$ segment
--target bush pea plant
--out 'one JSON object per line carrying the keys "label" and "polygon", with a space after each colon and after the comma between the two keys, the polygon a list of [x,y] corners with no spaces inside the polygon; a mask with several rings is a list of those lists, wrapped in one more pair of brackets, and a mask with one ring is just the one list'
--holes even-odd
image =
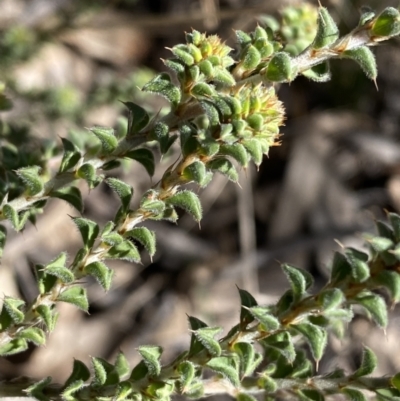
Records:
{"label": "bush pea plant", "polygon": [[[52,175],[47,161],[58,152],[54,146],[24,154],[3,141],[0,194],[0,248],[6,246],[7,226],[19,231],[43,212],[50,197],[62,199],[82,213],[82,195],[75,182],[83,179],[92,189],[104,180],[121,201],[114,219],[102,227],[85,217],[74,217],[73,221],[81,234],[82,246],[71,259],[63,252],[47,264],[35,266],[38,297],[31,303],[5,295],[0,315],[0,356],[5,357],[26,350],[29,342],[41,346],[45,344],[47,335],[57,328],[57,302],[67,302],[84,311],[88,311],[89,303],[82,279],[92,275],[107,292],[112,283],[113,271],[106,263],[113,258],[140,263],[139,242],[152,257],[156,250],[156,234],[140,224],[147,220],[178,221],[177,209],[183,209],[199,222],[202,217],[202,207],[197,194],[185,186],[191,182],[205,188],[215,173],[225,174],[231,181],[238,182],[238,168],[246,168],[251,161],[259,166],[271,147],[280,144],[279,128],[284,122],[284,109],[276,94],[277,85],[292,82],[299,74],[321,83],[330,79],[329,61],[333,58],[354,60],[372,81],[377,78],[377,68],[371,47],[400,33],[400,11],[390,7],[377,14],[368,9],[361,16],[358,26],[342,37],[327,8],[304,5],[284,9],[281,23],[268,17],[250,33],[236,31],[238,50],[235,54],[219,37],[206,35],[194,30],[186,35],[186,43],[171,48],[172,57],[163,62],[173,73],[161,73],[144,86],[142,90],[166,97],[171,109],[165,116],[150,116],[141,106],[129,101],[125,103],[130,115],[124,130],[93,126],[89,131],[99,140],[96,148],[82,149],[66,138],[62,138],[61,160],[57,172]],[[146,344],[137,349],[143,360],[132,369],[122,351],[113,363],[94,356],[90,367],[75,359],[66,383],[55,384],[49,376],[38,381],[27,378],[0,382],[0,396],[30,396],[40,400],[105,400],[166,401],[176,394],[195,399],[210,395],[226,393],[240,401],[254,401],[258,395],[266,400],[293,399],[319,401],[330,395],[340,395],[351,400],[366,400],[372,393],[378,400],[400,400],[400,376],[370,377],[378,363],[372,349],[365,348],[360,366],[353,373],[338,369],[318,376],[318,363],[324,354],[329,333],[344,337],[347,324],[353,319],[355,306],[364,310],[380,328],[388,325],[388,298],[392,306],[400,300],[400,216],[388,212],[388,223],[377,222],[378,235],[366,237],[367,253],[350,248],[334,255],[331,265],[330,279],[319,292],[312,292],[313,278],[307,271],[288,265],[281,266],[291,286],[274,305],[260,306],[252,295],[244,289],[239,289],[241,308],[238,323],[223,337],[218,336],[223,328],[210,326],[195,317],[188,317],[191,339],[189,348],[167,364],[161,364],[162,347]],[[154,174],[155,158],[148,145],[157,143],[163,156],[175,142],[179,144],[180,156],[164,173],[161,180],[141,195],[138,208],[131,208],[133,187],[112,176],[112,170],[120,165],[122,159],[132,159],[142,164],[150,175]],[[11,107],[2,87],[0,103],[3,110]],[[382,297],[382,289],[386,290],[387,298]]]}

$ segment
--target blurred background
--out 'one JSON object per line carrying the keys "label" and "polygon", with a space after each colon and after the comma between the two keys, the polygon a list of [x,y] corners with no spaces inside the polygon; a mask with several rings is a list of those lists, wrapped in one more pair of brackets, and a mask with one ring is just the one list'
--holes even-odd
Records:
{"label": "blurred background", "polygon": [[[241,177],[241,189],[219,176],[200,194],[205,215],[200,228],[185,214],[177,226],[162,222],[145,223],[157,232],[158,250],[152,263],[143,255],[144,265],[116,262],[114,285],[107,295],[95,282],[87,281],[91,306],[89,316],[66,304],[59,304],[60,318],[45,347],[0,360],[0,379],[26,375],[39,378],[50,375],[57,381],[65,380],[75,358],[88,362],[91,355],[113,359],[121,348],[133,364],[140,360],[135,348],[144,344],[162,344],[166,362],[189,345],[186,314],[196,316],[211,325],[221,325],[227,330],[238,322],[239,300],[235,285],[249,290],[262,305],[272,303],[289,287],[280,270],[280,261],[308,269],[316,277],[316,288],[324,284],[333,252],[343,246],[363,247],[362,233],[374,230],[374,219],[385,219],[385,210],[400,212],[400,143],[399,139],[400,99],[400,43],[397,39],[375,49],[379,68],[378,89],[352,61],[332,62],[332,82],[317,84],[301,78],[278,89],[287,111],[286,126],[282,128],[282,146],[273,148],[259,170],[250,167]],[[219,34],[231,47],[235,48],[234,29],[252,30],[266,13],[279,17],[279,10],[291,0],[96,0],[0,0],[0,78],[7,86],[7,94],[15,107],[2,115],[3,123],[0,139],[10,141],[30,158],[55,144],[60,147],[60,137],[68,136],[82,144],[92,141],[85,128],[94,125],[116,126],[120,118],[126,114],[121,101],[134,101],[156,114],[167,106],[163,99],[143,93],[139,89],[157,72],[166,69],[160,59],[169,57],[168,47],[184,41],[184,32],[193,29]],[[67,248],[71,260],[80,245],[78,233],[69,217],[76,212],[61,201],[51,201],[35,225],[18,234],[11,231],[0,268],[0,295],[20,296],[29,302],[37,295],[32,266],[37,263],[46,263]],[[400,357],[398,339],[399,315],[395,309],[386,336],[361,315],[350,325],[349,337],[340,342],[332,338],[327,354],[320,364],[321,373],[335,366],[354,369],[360,359],[362,344],[371,346],[381,360],[377,375],[400,370]],[[104,184],[90,192],[82,185],[85,196],[85,216],[103,224],[113,217],[119,202]],[[355,0],[325,0],[323,5],[328,7],[345,34],[357,25],[362,2]],[[158,180],[170,160],[162,162],[151,182],[141,165],[130,163],[114,173],[135,187],[136,203],[143,192]],[[396,0],[368,0],[368,5],[378,10],[399,4]],[[50,157],[50,166],[57,167],[59,159]]]}

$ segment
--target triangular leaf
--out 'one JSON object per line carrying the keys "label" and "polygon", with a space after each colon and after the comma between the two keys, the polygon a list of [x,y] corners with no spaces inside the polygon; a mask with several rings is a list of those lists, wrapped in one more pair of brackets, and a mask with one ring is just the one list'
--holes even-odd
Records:
{"label": "triangular leaf", "polygon": [[113,271],[107,265],[100,261],[96,261],[89,264],[84,267],[84,271],[85,273],[94,277],[104,289],[105,291],[109,291],[112,281]]}
{"label": "triangular leaf", "polygon": [[110,177],[106,179],[106,182],[110,187],[117,195],[120,199],[123,207],[123,210],[126,211],[129,209],[130,204],[133,194],[133,189],[131,186],[120,180],[115,178]]}
{"label": "triangular leaf", "polygon": [[138,351],[142,357],[145,364],[151,376],[158,376],[161,370],[161,366],[160,359],[163,351],[161,347],[157,346],[142,346],[138,348]]}
{"label": "triangular leaf", "polygon": [[51,191],[49,195],[50,197],[62,199],[68,203],[76,209],[81,213],[83,212],[83,202],[81,193],[79,189],[73,186],[69,186],[71,187],[62,188],[55,191]]}
{"label": "triangular leaf", "polygon": [[25,329],[18,333],[18,338],[22,338],[35,344],[39,346],[45,344],[46,340],[46,336],[43,330],[37,327],[29,327]]}
{"label": "triangular leaf", "polygon": [[313,278],[311,274],[304,270],[291,266],[287,264],[282,265],[282,269],[287,277],[289,281],[292,291],[296,301],[300,300],[307,292],[307,291],[313,284]]}
{"label": "triangular leaf", "polygon": [[365,376],[370,374],[373,373],[377,366],[377,358],[376,356],[370,348],[364,346],[362,360],[360,367],[354,372],[352,376],[357,378]]}
{"label": "triangular leaf", "polygon": [[154,155],[153,154],[150,150],[143,148],[139,149],[135,149],[130,151],[125,154],[125,157],[135,160],[141,164],[143,165],[149,175],[152,176],[154,175],[155,167]]}
{"label": "triangular leaf", "polygon": [[71,384],[79,380],[83,381],[84,382],[90,378],[90,372],[88,368],[84,363],[79,360],[74,359],[73,369],[70,375],[66,381],[64,385],[64,388],[66,388]]}
{"label": "triangular leaf", "polygon": [[302,334],[306,339],[309,345],[310,345],[311,351],[315,360],[318,361],[322,358],[323,353],[327,344],[327,334],[326,330],[319,327],[313,324],[309,323],[300,323],[302,324],[293,325],[292,327]]}
{"label": "triangular leaf", "polygon": [[385,328],[388,323],[388,316],[387,307],[385,302],[382,297],[376,294],[368,293],[370,294],[362,294],[356,297],[356,303],[361,305],[367,310],[374,320],[380,327]]}
{"label": "triangular leaf", "polygon": [[28,349],[28,344],[26,340],[25,339],[17,338],[19,339],[14,339],[5,344],[1,346],[0,347],[0,356],[4,357],[10,355],[21,353]]}
{"label": "triangular leaf", "polygon": [[84,244],[88,249],[92,248],[97,237],[99,233],[99,226],[95,222],[88,219],[77,217],[72,217],[72,219],[75,224],[80,232]]}
{"label": "triangular leaf", "polygon": [[213,338],[223,330],[219,327],[203,327],[205,328],[200,328],[194,331],[193,332],[197,339],[207,350],[212,356],[217,356],[221,355],[221,347],[218,341]]}
{"label": "triangular leaf", "polygon": [[208,168],[213,171],[217,172],[226,176],[230,181],[237,183],[239,178],[237,171],[235,167],[230,160],[229,160],[225,158],[217,158],[207,163],[207,168]]}
{"label": "triangular leaf", "polygon": [[226,379],[235,387],[239,387],[240,385],[238,367],[233,358],[227,357],[215,357],[210,360],[207,364],[208,367],[214,371],[222,375]]}
{"label": "triangular leaf", "polygon": [[181,92],[179,88],[172,84],[170,76],[166,73],[162,73],[158,75],[143,87],[143,91],[155,93],[160,95],[164,97],[171,103],[174,108],[178,105],[181,99]]}
{"label": "triangular leaf", "polygon": [[240,324],[243,329],[246,328],[248,324],[254,321],[254,317],[248,309],[258,305],[257,301],[255,299],[250,293],[245,290],[238,288],[239,293],[241,302],[240,320]]}
{"label": "triangular leaf", "polygon": [[86,290],[78,285],[74,287],[70,287],[65,290],[57,297],[57,301],[70,303],[76,306],[80,309],[86,312],[88,311],[89,303],[87,297]]}
{"label": "triangular leaf", "polygon": [[52,306],[42,304],[37,307],[36,310],[42,319],[46,327],[49,332],[53,331],[58,317],[58,313],[56,312]]}
{"label": "triangular leaf", "polygon": [[262,307],[258,306],[254,306],[256,307],[249,308],[249,312],[260,322],[263,327],[262,329],[265,331],[270,332],[277,330],[281,326],[280,322],[275,316],[271,314],[270,310],[267,308]]}
{"label": "triangular leaf", "polygon": [[75,166],[79,161],[81,157],[80,151],[79,150],[72,142],[65,138],[61,138],[63,144],[64,150],[63,157],[60,165],[59,172],[62,173],[67,171]]}
{"label": "triangular leaf", "polygon": [[200,201],[197,195],[192,192],[188,190],[177,192],[177,193],[166,199],[166,204],[170,205],[184,209],[187,213],[191,214],[196,221],[200,221],[202,217],[202,209]]}
{"label": "triangular leaf", "polygon": [[17,170],[16,173],[21,179],[27,188],[27,195],[32,196],[39,194],[43,189],[43,182],[39,174],[41,168],[38,166],[31,166],[29,167],[24,167]]}
{"label": "triangular leaf", "polygon": [[125,233],[125,237],[131,237],[139,242],[143,245],[150,256],[151,257],[155,254],[156,248],[156,240],[155,233],[147,228],[145,227],[137,227]]}
{"label": "triangular leaf", "polygon": [[100,140],[102,148],[102,151],[104,155],[109,155],[117,148],[118,144],[118,140],[115,136],[114,134],[114,130],[112,128],[104,127],[93,127],[89,130]]}
{"label": "triangular leaf", "polygon": [[129,111],[128,122],[128,131],[127,136],[133,136],[141,131],[148,123],[150,118],[148,114],[145,109],[138,105],[132,102],[123,102]]}

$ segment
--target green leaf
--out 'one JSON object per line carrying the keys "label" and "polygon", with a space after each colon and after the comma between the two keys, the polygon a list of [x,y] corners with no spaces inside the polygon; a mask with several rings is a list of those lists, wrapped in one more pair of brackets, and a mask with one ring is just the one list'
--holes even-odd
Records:
{"label": "green leaf", "polygon": [[106,292],[110,289],[112,281],[113,272],[107,265],[100,261],[96,261],[91,263],[84,267],[84,272],[89,275],[93,276],[103,288]]}
{"label": "green leaf", "polygon": [[260,166],[262,162],[263,156],[262,148],[258,140],[256,139],[247,139],[242,141],[242,143],[245,148],[256,165],[256,166]]}
{"label": "green leaf", "polygon": [[373,53],[368,46],[361,46],[354,49],[348,50],[342,53],[342,56],[353,60],[358,63],[365,74],[369,79],[375,80],[377,76],[377,67],[375,57]]}
{"label": "green leaf", "polygon": [[220,146],[220,150],[219,153],[226,156],[229,156],[236,160],[241,166],[246,167],[248,163],[248,156],[245,148],[242,144],[236,143],[234,144],[224,144]]}
{"label": "green leaf", "polygon": [[2,209],[3,214],[7,220],[8,220],[12,223],[11,224],[16,231],[19,231],[19,219],[18,212],[11,206],[9,204],[5,204]]}
{"label": "green leaf", "polygon": [[35,344],[39,346],[45,344],[46,340],[46,336],[43,330],[37,327],[29,327],[18,333],[18,338],[21,338],[34,343]]}
{"label": "green leaf", "polygon": [[204,395],[204,385],[202,381],[203,380],[193,380],[190,386],[186,389],[185,396],[192,399],[199,399],[203,397]]}
{"label": "green leaf", "polygon": [[101,240],[108,245],[112,246],[117,245],[123,242],[124,240],[124,238],[119,234],[115,232],[111,232],[111,233],[101,236]]}
{"label": "green leaf", "polygon": [[73,395],[83,388],[85,386],[85,382],[82,380],[76,380],[65,387],[61,394],[63,400],[68,401],[76,401],[76,399]]}
{"label": "green leaf", "polygon": [[392,303],[398,303],[400,300],[400,276],[397,272],[385,270],[382,270],[378,275],[374,277],[374,281],[388,290],[391,297]]}
{"label": "green leaf", "polygon": [[332,264],[331,275],[331,281],[334,283],[338,283],[352,276],[352,271],[353,273],[352,267],[349,262],[347,258],[342,254],[338,252],[335,252],[334,255]]}
{"label": "green leaf", "polygon": [[373,35],[380,37],[389,37],[398,35],[400,32],[400,12],[396,8],[392,7],[387,7],[376,17],[371,29]]}
{"label": "green leaf", "polygon": [[207,367],[208,367],[215,372],[220,374],[226,379],[235,387],[239,387],[240,385],[238,367],[234,359],[230,357],[226,357],[222,356],[223,357],[214,357],[207,363]]}
{"label": "green leaf", "polygon": [[4,248],[6,243],[7,236],[7,232],[6,228],[2,225],[0,225],[0,260],[1,260],[3,253]]}
{"label": "green leaf", "polygon": [[121,102],[126,106],[128,110],[128,130],[127,135],[128,137],[133,136],[139,133],[142,129],[146,127],[150,119],[148,114],[145,109],[138,105],[132,102],[128,101],[129,102]]}
{"label": "green leaf", "polygon": [[23,322],[25,316],[24,312],[19,309],[25,305],[25,303],[23,300],[14,298],[7,296],[6,295],[3,301],[3,309],[5,309],[10,317],[15,324],[19,324]]}
{"label": "green leaf", "polygon": [[77,381],[81,381],[83,382],[87,381],[90,377],[90,372],[88,368],[84,363],[79,360],[74,359],[73,369],[70,375],[66,381],[64,385],[65,389],[73,383]]}
{"label": "green leaf", "polygon": [[57,301],[62,302],[70,303],[76,306],[80,309],[86,312],[88,311],[89,303],[87,297],[86,290],[78,285],[74,287],[70,287],[65,290],[57,297]]}
{"label": "green leaf", "polygon": [[81,235],[84,244],[88,249],[92,248],[96,239],[99,234],[99,226],[95,222],[88,219],[77,217],[72,217],[73,221],[77,227]]}
{"label": "green leaf", "polygon": [[354,372],[352,376],[356,378],[357,378],[369,375],[374,372],[377,366],[378,361],[376,356],[370,348],[364,346],[362,360],[360,367]]}
{"label": "green leaf", "polygon": [[36,312],[39,314],[43,321],[46,326],[46,327],[49,332],[53,331],[58,318],[58,314],[54,309],[54,305],[50,306],[51,305],[42,305],[44,304],[40,305],[36,308]]}
{"label": "green leaf", "polygon": [[158,376],[161,371],[161,366],[160,359],[163,351],[160,346],[140,346],[138,349],[139,354],[141,355],[150,375],[153,376]]}
{"label": "green leaf", "polygon": [[92,382],[94,386],[99,386],[113,385],[119,383],[119,378],[117,373],[114,368],[114,366],[109,363],[101,358],[96,358],[92,357],[92,366],[93,364],[94,377]]}
{"label": "green leaf", "polygon": [[187,66],[190,66],[194,64],[195,60],[190,51],[187,45],[180,44],[175,46],[171,49],[170,49],[173,54]]}
{"label": "green leaf", "polygon": [[177,370],[180,375],[179,380],[180,391],[183,395],[189,387],[193,380],[195,376],[195,366],[192,362],[188,361],[184,361],[179,364]]}
{"label": "green leaf", "polygon": [[400,215],[399,215],[395,213],[388,213],[388,217],[390,221],[390,223],[393,229],[394,237],[395,237],[394,240],[399,243],[400,239]]}
{"label": "green leaf", "polygon": [[305,389],[303,390],[298,390],[297,393],[299,396],[300,400],[305,401],[324,401],[325,399],[323,395],[320,391],[312,389]]}
{"label": "green leaf", "polygon": [[43,392],[50,383],[51,383],[52,379],[51,377],[46,377],[46,378],[30,386],[26,389],[23,391],[26,393],[30,396],[40,401],[50,401],[50,400]]}
{"label": "green leaf", "polygon": [[254,321],[254,317],[252,313],[251,313],[249,309],[258,305],[257,301],[255,299],[250,293],[245,290],[238,288],[240,298],[241,302],[240,323],[241,328],[245,329],[248,325],[250,323]]}
{"label": "green leaf", "polygon": [[319,7],[318,10],[317,31],[316,36],[312,44],[312,48],[317,50],[329,46],[337,40],[339,36],[339,32],[338,28],[333,19],[326,8],[322,7]]}
{"label": "green leaf", "polygon": [[191,340],[189,351],[189,355],[191,356],[195,355],[200,352],[205,348],[202,344],[197,338],[195,334],[196,329],[207,327],[206,323],[202,322],[201,320],[191,316],[188,316],[189,324],[192,331]]}
{"label": "green leaf", "polygon": [[99,183],[100,182],[98,176],[97,178],[96,169],[91,163],[86,163],[82,165],[81,165],[77,171],[76,173],[77,177],[84,179],[87,183],[90,189],[92,189],[96,187]]}
{"label": "green leaf", "polygon": [[134,401],[134,400],[138,401],[142,401],[142,397],[139,393],[135,393],[131,396],[134,390],[133,391],[132,384],[128,381],[123,381],[118,384],[118,388],[117,393],[115,399],[115,401],[122,401],[129,400]]}
{"label": "green leaf", "polygon": [[81,154],[79,150],[72,142],[65,138],[61,138],[63,145],[64,151],[62,159],[59,170],[60,174],[67,171],[74,167],[79,161],[81,157]]}
{"label": "green leaf", "polygon": [[149,372],[147,367],[144,361],[142,360],[133,368],[129,379],[131,381],[139,381],[145,378]]}
{"label": "green leaf", "polygon": [[262,360],[262,355],[255,352],[254,347],[252,344],[245,342],[238,342],[234,344],[234,349],[235,353],[239,356],[240,364],[240,376],[241,378],[252,375],[254,371]]}
{"label": "green leaf", "polygon": [[282,265],[282,269],[289,281],[295,300],[298,301],[306,294],[308,289],[313,285],[313,278],[311,274],[304,270],[286,264]]}
{"label": "green leaf", "polygon": [[360,391],[356,389],[350,388],[343,388],[342,391],[342,393],[346,395],[346,398],[350,401],[366,401],[368,400],[366,396]]}
{"label": "green leaf", "polygon": [[292,327],[304,336],[310,346],[312,354],[315,360],[318,361],[322,358],[325,348],[327,344],[327,334],[326,330],[319,327],[313,324],[309,323],[300,323],[302,324],[292,325]]}
{"label": "green leaf", "polygon": [[181,98],[181,92],[179,88],[172,84],[170,76],[166,73],[162,73],[158,75],[143,87],[143,91],[155,93],[164,97],[170,102],[173,108],[177,107],[180,102]]}
{"label": "green leaf", "polygon": [[286,330],[285,332],[273,334],[262,340],[261,343],[264,347],[270,348],[276,351],[285,358],[287,362],[291,364],[295,360],[296,356],[296,351],[293,344],[293,340],[290,334]]}
{"label": "green leaf", "polygon": [[140,149],[131,150],[125,154],[125,157],[132,159],[138,162],[143,165],[149,175],[152,176],[154,175],[155,167],[154,155],[151,151],[147,149],[142,148]]}
{"label": "green leaf", "polygon": [[200,82],[196,84],[195,84],[191,90],[191,95],[196,98],[209,98],[217,94],[213,86],[204,82]]}
{"label": "green leaf", "polygon": [[120,199],[122,204],[123,210],[126,211],[129,209],[130,204],[133,194],[133,189],[131,186],[120,180],[115,178],[110,177],[106,179],[106,182],[110,187],[117,195]]}
{"label": "green leaf", "polygon": [[120,380],[123,379],[128,376],[130,372],[130,368],[129,363],[127,359],[124,354],[120,351],[117,356],[115,364],[115,369],[118,374]]}
{"label": "green leaf", "polygon": [[250,70],[254,69],[258,66],[261,61],[261,55],[259,51],[256,47],[252,45],[248,45],[244,50],[241,56],[240,55],[241,61],[240,66],[246,70]]}
{"label": "green leaf", "polygon": [[175,141],[177,139],[177,135],[172,135],[170,138],[169,133],[170,129],[168,125],[164,123],[160,122],[157,122],[152,129],[150,133],[150,139],[155,140],[159,143],[160,147],[161,154],[165,154],[169,149]]}
{"label": "green leaf", "polygon": [[274,82],[283,82],[291,80],[292,72],[292,62],[290,56],[285,52],[276,52],[271,59],[267,67],[265,75],[268,80]]}
{"label": "green leaf", "polygon": [[398,390],[400,390],[400,372],[396,374],[391,378],[391,383],[393,387],[394,387]]}
{"label": "green leaf", "polygon": [[104,155],[109,155],[117,148],[118,144],[118,140],[115,136],[114,134],[114,130],[112,128],[104,127],[93,127],[89,130],[100,140],[102,148],[102,151]]}
{"label": "green leaf", "polygon": [[223,158],[217,158],[213,160],[212,160],[208,163],[207,164],[207,168],[222,174],[226,176],[229,180],[234,182],[238,182],[239,177],[237,171],[235,167],[230,160]]}
{"label": "green leaf", "polygon": [[218,83],[226,87],[230,87],[235,85],[236,81],[232,75],[226,68],[222,67],[217,67],[215,68],[214,69],[213,80]]}
{"label": "green leaf", "polygon": [[265,393],[269,393],[271,394],[275,393],[278,389],[278,386],[275,380],[270,377],[266,375],[262,375],[262,376],[260,379],[260,386],[264,389]]}
{"label": "green leaf", "polygon": [[0,347],[0,356],[4,357],[7,356],[15,354],[21,353],[28,349],[28,344],[26,340],[18,338],[19,339],[14,339],[4,345]]}
{"label": "green leaf", "polygon": [[16,169],[16,173],[23,182],[27,189],[27,195],[32,196],[36,195],[43,190],[43,183],[39,173],[41,169],[39,166],[31,166],[29,167],[24,167],[17,170]]}
{"label": "green leaf", "polygon": [[323,310],[323,311],[327,311],[335,309],[340,307],[341,304],[345,301],[345,297],[343,293],[340,289],[336,288],[328,288],[328,289],[321,291],[319,295],[318,296],[318,302],[321,306]]}
{"label": "green leaf", "polygon": [[264,307],[258,306],[253,307],[249,308],[249,312],[260,322],[263,327],[262,330],[265,331],[269,332],[273,331],[278,330],[280,326],[280,322],[276,317],[272,315],[269,309]]}
{"label": "green leaf", "polygon": [[114,259],[125,260],[131,262],[139,263],[141,259],[140,254],[138,250],[135,245],[128,240],[113,246],[108,252],[105,256],[106,259]]}
{"label": "green leaf", "polygon": [[112,221],[108,221],[103,227],[103,229],[101,231],[101,237],[106,236],[109,234],[111,234],[113,229],[115,228],[115,223]]}
{"label": "green leaf", "polygon": [[192,181],[198,184],[202,187],[204,187],[206,182],[207,184],[208,182],[208,176],[205,165],[203,162],[199,161],[195,161],[189,165],[184,169],[182,173],[182,177],[188,182],[192,182]]}
{"label": "green leaf", "polygon": [[367,262],[368,260],[368,255],[365,253],[352,248],[346,248],[345,253],[346,257],[351,267],[351,274],[354,280],[358,283],[362,283],[368,279],[370,275],[369,266]]}
{"label": "green leaf", "polygon": [[61,280],[64,284],[68,284],[73,282],[75,279],[73,272],[69,269],[61,265],[50,265],[45,267],[45,272],[46,274],[54,276]]}
{"label": "green leaf", "polygon": [[181,76],[184,74],[185,70],[185,64],[182,62],[177,58],[170,58],[172,59],[163,60],[163,63],[174,72],[179,76]]}
{"label": "green leaf", "polygon": [[331,73],[329,63],[330,62],[326,61],[302,72],[301,74],[306,77],[315,82],[326,82],[330,80],[331,78]]}
{"label": "green leaf", "polygon": [[125,237],[131,237],[135,240],[136,240],[142,244],[151,257],[155,254],[156,250],[156,240],[155,233],[147,228],[145,227],[137,227],[125,233]]}
{"label": "green leaf", "polygon": [[77,187],[71,186],[70,187],[62,188],[55,191],[51,191],[49,194],[50,197],[61,199],[65,201],[76,209],[81,213],[83,212],[83,203],[82,196],[80,191]]}
{"label": "green leaf", "polygon": [[202,217],[202,207],[198,196],[189,190],[184,190],[179,192],[166,199],[166,204],[171,206],[178,207],[184,210],[188,213],[191,214],[195,221],[200,221]]}
{"label": "green leaf", "polygon": [[356,303],[364,307],[369,313],[377,324],[379,326],[383,328],[387,327],[388,321],[388,316],[387,307],[385,302],[382,297],[376,294],[368,293],[370,294],[361,294],[355,298]]}
{"label": "green leaf", "polygon": [[213,338],[223,330],[219,327],[203,327],[193,331],[193,333],[197,339],[207,350],[213,357],[217,357],[221,355],[221,347],[218,341]]}
{"label": "green leaf", "polygon": [[204,100],[200,100],[199,103],[207,116],[209,121],[210,127],[218,127],[220,123],[220,120],[218,108],[212,103],[210,101]]}

